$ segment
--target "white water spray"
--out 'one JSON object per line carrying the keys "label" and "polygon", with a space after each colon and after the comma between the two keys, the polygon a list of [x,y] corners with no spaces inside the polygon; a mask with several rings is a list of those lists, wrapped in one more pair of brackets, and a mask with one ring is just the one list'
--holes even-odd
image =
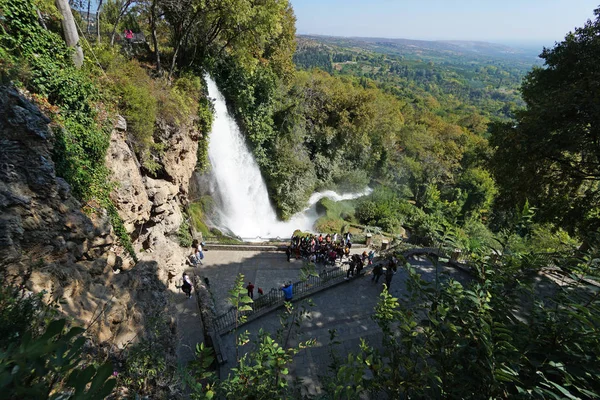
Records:
{"label": "white water spray", "polygon": [[310,231],[319,215],[316,210],[316,204],[320,199],[327,197],[336,201],[354,199],[368,194],[372,191],[368,189],[360,193],[351,193],[340,195],[332,191],[313,194],[310,198],[308,207],[285,222],[279,221],[269,199],[266,186],[256,162],[249,150],[235,120],[229,115],[224,98],[211,77],[206,76],[209,96],[214,99],[214,119],[210,135],[208,153],[216,183],[216,187],[220,200],[216,206],[219,217],[219,228],[230,231],[245,240],[259,240],[263,238],[289,238],[295,229]]}

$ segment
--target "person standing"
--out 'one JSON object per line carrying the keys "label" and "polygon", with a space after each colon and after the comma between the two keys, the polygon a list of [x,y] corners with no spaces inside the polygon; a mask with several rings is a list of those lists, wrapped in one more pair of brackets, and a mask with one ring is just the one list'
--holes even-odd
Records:
{"label": "person standing", "polygon": [[203,243],[199,241],[196,247],[195,254],[197,261],[201,266],[203,263],[202,261],[204,257],[203,250]]}
{"label": "person standing", "polygon": [[383,273],[383,266],[379,263],[373,267],[373,275],[371,280],[375,282],[377,284],[379,279]]}
{"label": "person standing", "polygon": [[385,277],[386,280],[386,284],[388,292],[390,291],[391,282],[394,274],[395,274],[393,267],[392,267],[389,265],[386,270]]}
{"label": "person standing", "polygon": [[191,281],[187,273],[183,273],[182,281],[182,285],[181,287],[182,291],[186,294],[187,298],[191,298],[191,296],[192,286]]}
{"label": "person standing", "polygon": [[251,283],[253,282],[249,282],[246,288],[248,292],[248,296],[252,299],[253,299],[253,294],[255,286]]}
{"label": "person standing", "polygon": [[356,273],[357,277],[360,276],[362,270],[364,265],[363,259],[365,259],[363,257],[358,255],[358,254],[352,255],[355,262]]}
{"label": "person standing", "polygon": [[374,258],[375,252],[374,250],[370,250],[370,252],[368,254],[368,265],[372,265],[373,264],[373,260]]}
{"label": "person standing", "polygon": [[289,263],[291,258],[292,252],[291,245],[290,247],[289,245],[286,249],[287,262],[288,261]]}
{"label": "person standing", "polygon": [[349,267],[347,273],[347,277],[344,279],[348,280],[351,274],[353,278],[354,276],[354,270],[356,266],[355,260],[354,257],[352,257],[349,262]]}

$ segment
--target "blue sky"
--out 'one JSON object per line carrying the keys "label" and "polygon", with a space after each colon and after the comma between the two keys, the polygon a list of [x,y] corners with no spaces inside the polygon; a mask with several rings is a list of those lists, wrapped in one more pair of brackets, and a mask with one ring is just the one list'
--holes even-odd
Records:
{"label": "blue sky", "polygon": [[551,46],[554,42],[562,40],[567,32],[584,25],[587,20],[594,17],[593,10],[599,6],[600,0],[360,0],[291,0],[297,19],[297,32],[301,34],[316,34],[340,36],[354,36],[440,40],[478,40],[511,44],[519,42]]}

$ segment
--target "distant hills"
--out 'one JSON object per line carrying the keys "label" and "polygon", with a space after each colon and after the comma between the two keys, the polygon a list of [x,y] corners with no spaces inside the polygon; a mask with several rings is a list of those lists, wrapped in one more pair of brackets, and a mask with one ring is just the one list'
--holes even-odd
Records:
{"label": "distant hills", "polygon": [[541,64],[538,54],[542,52],[541,48],[537,51],[521,49],[500,44],[478,41],[441,40],[435,41],[404,39],[354,37],[339,37],[315,35],[298,35],[299,44],[311,45],[305,42],[313,41],[321,44],[358,49],[408,58],[417,58],[429,61],[438,61],[450,58],[461,59],[465,62],[469,60],[478,61],[493,59],[508,61],[530,65]]}

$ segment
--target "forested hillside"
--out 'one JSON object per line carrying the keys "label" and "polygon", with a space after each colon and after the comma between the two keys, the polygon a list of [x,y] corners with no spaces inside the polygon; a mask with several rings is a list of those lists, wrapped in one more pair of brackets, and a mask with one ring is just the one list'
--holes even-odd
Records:
{"label": "forested hillside", "polygon": [[[16,99],[6,126],[21,124],[36,133],[23,110],[34,108],[51,130],[44,140],[52,140],[52,163],[38,156],[87,215],[108,219],[120,244],[134,261],[151,246],[150,237],[135,250],[133,243],[157,221],[127,222],[114,194],[121,184],[112,180],[106,161],[112,134],[122,117],[128,127],[123,138],[146,182],[165,181],[168,193],[152,193],[153,210],[167,208],[156,198],[169,196],[187,204],[187,191],[168,167],[168,133],[186,126],[198,134],[197,171],[210,169],[207,155],[212,109],[203,76],[208,72],[216,79],[255,156],[279,214],[286,219],[303,208],[315,189],[350,191],[371,187],[373,194],[347,203],[320,202],[326,212],[315,229],[325,233],[341,233],[350,225],[382,231],[399,244],[397,257],[403,248],[432,247],[466,265],[472,281],[467,286],[451,280],[427,284],[408,266],[407,298],[393,298],[385,287],[373,316],[384,334],[382,344],[364,343],[345,358],[332,357],[332,374],[323,378],[322,396],[334,398],[598,398],[600,394],[600,310],[598,285],[599,167],[600,14],[550,49],[540,49],[543,67],[526,54],[474,55],[458,42],[415,51],[413,42],[296,37],[294,12],[288,0],[124,0],[103,0],[90,15],[91,2],[0,0],[0,82]],[[30,271],[7,280],[9,260],[1,260],[3,281],[0,296],[0,386],[0,398],[199,398],[298,398],[301,384],[288,377],[293,359],[311,340],[287,349],[278,335],[262,332],[252,344],[248,335],[236,330],[236,363],[231,375],[216,377],[212,349],[198,346],[195,361],[184,368],[174,362],[171,323],[163,316],[143,320],[142,330],[118,350],[83,328],[71,327],[70,314],[59,307],[61,291],[51,301],[26,289],[31,269],[54,274],[61,280],[69,280],[61,257],[50,264],[35,252],[50,245],[32,236],[33,249],[14,263]],[[6,160],[0,160],[7,179],[0,186],[0,206],[7,212],[31,203],[23,196],[3,194],[12,177]],[[230,295],[237,322],[253,308],[239,277]],[[148,299],[167,298],[164,287],[147,290],[148,276],[141,273],[131,285]],[[60,251],[78,252],[85,268],[104,279],[102,267],[98,273],[94,253],[66,248]],[[182,247],[191,246],[190,228],[182,217],[175,228]],[[299,313],[289,302],[282,323],[288,334]],[[548,266],[562,281],[547,290]],[[14,237],[0,234],[4,248],[24,231],[13,228]],[[1,218],[0,230],[20,221]],[[95,289],[116,286],[107,279]],[[24,218],[24,226],[36,225],[35,218]],[[431,257],[436,271],[442,257]],[[126,202],[130,211],[144,207]],[[119,325],[118,315],[106,324]],[[335,332],[331,332],[331,348],[335,348]]]}

